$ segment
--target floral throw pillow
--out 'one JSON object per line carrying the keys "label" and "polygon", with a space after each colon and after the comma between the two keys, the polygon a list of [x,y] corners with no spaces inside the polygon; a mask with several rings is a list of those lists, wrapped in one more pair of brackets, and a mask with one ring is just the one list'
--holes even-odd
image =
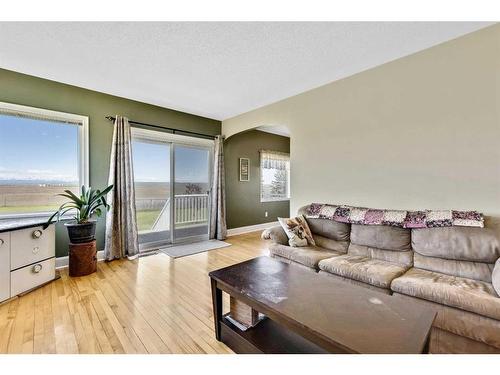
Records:
{"label": "floral throw pillow", "polygon": [[289,239],[289,245],[293,247],[302,247],[310,245],[316,245],[306,220],[302,214],[298,216],[293,218],[277,218],[280,224],[283,228]]}

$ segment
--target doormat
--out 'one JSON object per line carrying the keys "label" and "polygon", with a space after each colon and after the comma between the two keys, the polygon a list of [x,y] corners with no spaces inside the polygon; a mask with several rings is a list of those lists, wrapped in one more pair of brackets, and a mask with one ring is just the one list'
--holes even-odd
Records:
{"label": "doormat", "polygon": [[228,243],[223,241],[215,240],[208,240],[189,244],[177,245],[169,247],[161,248],[160,251],[168,255],[173,258],[178,258],[208,251],[220,248],[231,246],[232,245]]}

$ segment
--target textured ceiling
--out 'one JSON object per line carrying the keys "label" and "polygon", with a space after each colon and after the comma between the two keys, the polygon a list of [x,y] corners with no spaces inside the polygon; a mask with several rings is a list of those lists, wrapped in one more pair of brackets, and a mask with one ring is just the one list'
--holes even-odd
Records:
{"label": "textured ceiling", "polygon": [[221,120],[237,115],[435,45],[489,25],[477,22],[431,22],[389,23],[384,22],[272,23],[172,23],[38,23],[2,22],[0,26],[0,67],[103,92]]}

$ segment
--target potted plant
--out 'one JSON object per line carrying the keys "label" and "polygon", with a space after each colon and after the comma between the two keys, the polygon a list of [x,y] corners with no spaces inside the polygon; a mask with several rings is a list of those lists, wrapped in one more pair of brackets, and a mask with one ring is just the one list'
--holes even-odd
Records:
{"label": "potted plant", "polygon": [[45,229],[51,224],[55,222],[59,222],[63,215],[71,211],[75,211],[74,220],[64,224],[67,228],[69,237],[71,243],[82,243],[89,242],[95,239],[96,221],[91,219],[94,214],[98,217],[102,215],[102,208],[110,209],[106,201],[106,194],[113,188],[112,184],[102,191],[92,189],[90,186],[88,189],[82,186],[80,198],[69,190],[64,190],[64,193],[58,195],[68,198],[70,200],[62,204],[58,209],[48,220],[43,227]]}

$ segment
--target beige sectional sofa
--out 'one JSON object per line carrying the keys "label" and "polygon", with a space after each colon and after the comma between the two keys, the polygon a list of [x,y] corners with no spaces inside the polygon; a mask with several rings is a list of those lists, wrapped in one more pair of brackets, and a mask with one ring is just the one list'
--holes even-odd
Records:
{"label": "beige sectional sofa", "polygon": [[[492,284],[492,276],[497,279],[500,266],[494,267],[500,256],[500,232],[495,222],[487,220],[484,228],[457,227],[409,229],[388,226],[347,224],[325,219],[306,219],[317,245],[309,247],[290,247],[285,233],[280,226],[265,230],[262,237],[272,241],[269,247],[270,256],[285,262],[298,264],[324,276],[333,277],[402,299],[410,299],[435,308],[438,312],[431,334],[430,353],[500,353],[500,299]],[[298,211],[305,216],[305,206]]]}

